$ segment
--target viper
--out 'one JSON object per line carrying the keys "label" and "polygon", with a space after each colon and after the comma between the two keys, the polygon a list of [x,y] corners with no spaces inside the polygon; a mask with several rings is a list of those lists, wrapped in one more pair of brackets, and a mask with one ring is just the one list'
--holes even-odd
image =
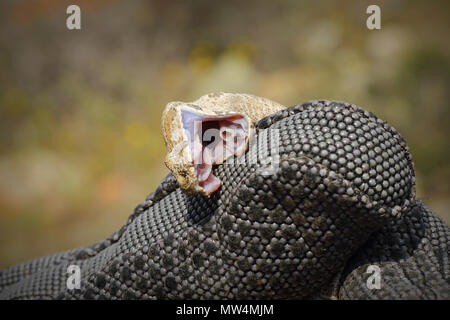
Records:
{"label": "viper", "polygon": [[[251,124],[253,131],[242,154],[232,151],[234,160],[214,163],[210,171],[221,183],[207,190],[207,196],[199,188],[189,194],[183,191],[174,173],[170,173],[152,193],[136,207],[124,225],[110,236],[90,246],[42,257],[0,271],[0,299],[330,299],[450,299],[450,227],[416,196],[414,164],[405,141],[395,129],[369,112],[355,105],[343,102],[319,100],[280,109]],[[69,266],[79,266],[81,281],[79,290],[67,287]],[[200,170],[194,168],[198,186]]]}

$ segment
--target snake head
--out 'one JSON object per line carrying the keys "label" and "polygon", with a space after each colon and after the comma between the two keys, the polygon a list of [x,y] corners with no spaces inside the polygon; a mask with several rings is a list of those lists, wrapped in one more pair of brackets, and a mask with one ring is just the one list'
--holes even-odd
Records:
{"label": "snake head", "polygon": [[253,125],[249,117],[242,113],[230,111],[213,110],[190,103],[173,102],[168,104],[164,112],[162,125],[167,149],[165,164],[173,173],[182,189],[188,194],[200,194],[208,197],[221,186],[221,181],[212,173],[212,167],[222,163],[232,156],[241,156],[247,148],[249,140],[253,132]]}
{"label": "snake head", "polygon": [[165,161],[166,166],[171,170],[182,190],[189,195],[199,194],[208,197],[220,188],[222,181],[214,175],[212,170],[213,166],[218,165],[233,157],[240,157],[247,149],[253,134],[255,122],[268,115],[285,108],[285,107],[271,100],[247,94],[221,93],[211,93],[203,96],[191,103],[179,102],[168,103],[162,115],[162,128],[167,150]]}

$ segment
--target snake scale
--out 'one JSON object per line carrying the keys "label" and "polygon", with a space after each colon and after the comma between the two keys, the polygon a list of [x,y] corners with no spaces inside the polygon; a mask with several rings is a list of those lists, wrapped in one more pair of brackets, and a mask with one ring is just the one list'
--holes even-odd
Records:
{"label": "snake scale", "polygon": [[[38,258],[0,271],[0,299],[303,299],[320,298],[343,299],[450,299],[450,228],[416,196],[414,166],[406,143],[394,128],[360,107],[343,102],[320,100],[284,108],[253,123],[254,133],[247,151],[234,161],[216,165],[211,170],[222,185],[208,197],[201,194],[189,195],[182,191],[174,175],[170,173],[152,194],[137,206],[125,224],[109,237],[90,246]],[[81,273],[81,288],[72,290],[66,287],[69,265],[79,266]],[[371,274],[367,272],[369,266],[377,266],[381,272],[380,286],[375,289],[367,285]],[[260,156],[261,152],[277,148],[278,160]],[[270,132],[278,133],[276,141],[271,140]]]}

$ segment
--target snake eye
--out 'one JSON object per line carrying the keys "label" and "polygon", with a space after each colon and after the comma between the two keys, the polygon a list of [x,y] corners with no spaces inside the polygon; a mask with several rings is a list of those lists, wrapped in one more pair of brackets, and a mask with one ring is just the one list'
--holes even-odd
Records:
{"label": "snake eye", "polygon": [[212,166],[223,163],[228,158],[234,155],[238,156],[242,155],[245,151],[249,134],[249,128],[248,121],[242,114],[206,115],[189,110],[181,110],[183,126],[188,138],[190,153],[199,185],[209,194],[214,192],[221,186],[221,181],[212,174]]}

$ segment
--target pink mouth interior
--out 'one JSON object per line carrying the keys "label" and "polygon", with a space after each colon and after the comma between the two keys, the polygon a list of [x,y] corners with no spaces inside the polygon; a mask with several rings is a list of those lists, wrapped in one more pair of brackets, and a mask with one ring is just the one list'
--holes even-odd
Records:
{"label": "pink mouth interior", "polygon": [[238,114],[229,116],[206,116],[198,114],[194,112],[183,110],[182,115],[183,126],[188,135],[189,145],[196,175],[200,186],[209,194],[215,192],[221,185],[220,179],[213,175],[212,170],[213,165],[221,164],[224,160],[233,155],[240,156],[245,152],[246,140],[248,136],[248,124],[244,116]]}

